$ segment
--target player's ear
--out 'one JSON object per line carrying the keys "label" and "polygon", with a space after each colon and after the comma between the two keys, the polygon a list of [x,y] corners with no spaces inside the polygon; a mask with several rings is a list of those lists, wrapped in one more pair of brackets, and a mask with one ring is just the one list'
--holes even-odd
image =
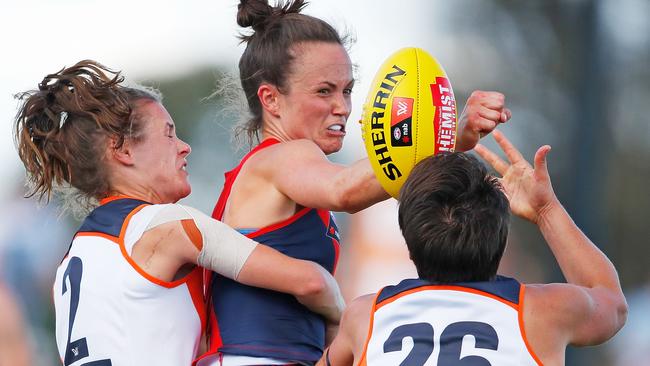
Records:
{"label": "player's ear", "polygon": [[110,137],[108,143],[108,155],[114,159],[114,160],[123,165],[130,166],[134,165],[134,160],[133,151],[130,143],[128,139],[124,140],[121,145],[118,145],[118,141],[116,137]]}
{"label": "player's ear", "polygon": [[279,117],[280,108],[279,105],[279,91],[276,86],[266,83],[262,83],[259,87],[257,93],[259,99],[263,109],[275,117]]}

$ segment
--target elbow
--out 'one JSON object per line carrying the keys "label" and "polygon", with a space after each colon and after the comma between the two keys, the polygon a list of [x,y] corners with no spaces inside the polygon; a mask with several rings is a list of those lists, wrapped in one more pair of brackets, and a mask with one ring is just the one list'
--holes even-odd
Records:
{"label": "elbow", "polygon": [[303,278],[301,285],[296,288],[296,293],[292,294],[298,298],[313,297],[323,293],[326,291],[328,285],[326,280],[319,269],[318,269],[314,263],[313,269],[307,274]]}
{"label": "elbow", "polygon": [[628,305],[626,301],[625,297],[621,291],[620,297],[617,302],[616,306],[617,316],[617,325],[616,332],[617,332],[626,324],[629,309]]}
{"label": "elbow", "polygon": [[366,198],[365,195],[369,192],[364,192],[358,189],[347,189],[336,192],[336,197],[333,197],[334,207],[330,210],[338,212],[345,212],[351,214],[356,213],[381,200],[379,199],[372,199],[375,197],[370,197]]}
{"label": "elbow", "polygon": [[331,186],[336,187],[330,191],[332,195],[330,199],[332,206],[329,210],[340,212],[346,212],[352,214],[358,212],[367,208],[378,202],[388,199],[390,196],[382,187],[377,180],[371,170],[363,180],[363,181],[351,183],[345,180],[338,180]]}
{"label": "elbow", "polygon": [[335,190],[331,190],[333,195],[330,200],[332,206],[328,208],[330,211],[341,212],[354,213],[360,210],[360,209],[354,207],[355,205],[355,201],[354,193],[349,189],[339,189]]}
{"label": "elbow", "polygon": [[628,305],[622,292],[618,292],[610,301],[610,311],[609,322],[603,322],[603,324],[609,324],[608,328],[604,328],[602,332],[595,342],[591,342],[589,345],[601,344],[610,339],[620,331],[626,323],[628,312]]}

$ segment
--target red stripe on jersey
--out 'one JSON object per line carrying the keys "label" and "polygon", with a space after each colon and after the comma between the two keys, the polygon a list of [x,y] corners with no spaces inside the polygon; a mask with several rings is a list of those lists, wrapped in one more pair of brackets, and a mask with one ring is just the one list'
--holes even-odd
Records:
{"label": "red stripe on jersey", "polygon": [[292,216],[284,220],[264,227],[246,235],[246,236],[250,238],[254,238],[273,231],[277,230],[281,228],[289,225],[305,215],[312,209],[310,208],[303,208],[296,213]]}
{"label": "red stripe on jersey", "polygon": [[212,213],[212,217],[218,220],[222,219],[229,196],[236,177],[244,164],[253,154],[262,149],[280,142],[280,141],[274,138],[269,138],[264,140],[257,146],[250,151],[241,161],[237,167],[225,174],[225,180],[223,189]]}
{"label": "red stripe on jersey", "polygon": [[206,328],[207,322],[206,304],[205,299],[203,293],[203,269],[197,266],[186,276],[187,280],[187,286],[192,300],[201,322],[201,334],[203,334]]}
{"label": "red stripe on jersey", "polygon": [[[324,210],[317,210],[318,214],[323,223],[326,230],[330,227],[330,220],[334,220],[332,219],[330,211]],[[331,240],[335,253],[332,275],[334,275],[336,271],[339,257],[340,243],[336,240],[332,238]]]}

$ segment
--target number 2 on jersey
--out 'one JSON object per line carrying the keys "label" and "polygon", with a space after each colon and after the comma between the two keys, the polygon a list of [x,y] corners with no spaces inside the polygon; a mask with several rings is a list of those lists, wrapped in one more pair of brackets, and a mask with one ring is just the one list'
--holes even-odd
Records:
{"label": "number 2 on jersey", "polygon": [[[83,265],[80,257],[71,257],[68,266],[65,271],[62,280],[62,295],[68,291],[66,284],[66,278],[68,278],[70,283],[70,309],[68,327],[68,333],[66,350],[64,360],[64,365],[68,366],[77,361],[89,356],[86,337],[71,342],[71,335],[79,303],[80,293],[80,288],[83,270]],[[83,364],[79,366],[112,366],[111,359],[104,359]]]}
{"label": "number 2 on jersey", "polygon": [[[467,335],[474,335],[476,342],[474,347],[493,350],[498,350],[499,338],[494,328],[487,323],[466,321],[453,323],[443,329],[440,339],[440,350],[437,365],[442,366],[491,366],[490,362],[483,357],[472,355],[461,358],[462,339]],[[432,325],[428,323],[413,323],[399,326],[392,331],[383,346],[383,353],[402,351],[402,339],[409,337],[413,339],[413,347],[405,359],[399,365],[406,366],[424,365],[434,351],[434,330]]]}

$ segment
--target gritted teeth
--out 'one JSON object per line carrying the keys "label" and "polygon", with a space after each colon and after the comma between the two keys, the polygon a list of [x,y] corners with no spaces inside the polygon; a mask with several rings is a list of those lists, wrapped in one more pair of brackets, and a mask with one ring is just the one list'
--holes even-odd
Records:
{"label": "gritted teeth", "polygon": [[344,125],[340,124],[336,124],[329,127],[328,126],[328,130],[337,131],[344,131]]}

